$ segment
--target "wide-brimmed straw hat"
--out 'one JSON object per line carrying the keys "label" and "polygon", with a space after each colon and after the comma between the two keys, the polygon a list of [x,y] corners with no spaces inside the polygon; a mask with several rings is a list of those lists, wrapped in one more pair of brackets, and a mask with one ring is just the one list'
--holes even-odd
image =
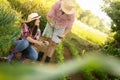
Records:
{"label": "wide-brimmed straw hat", "polygon": [[27,22],[34,21],[32,20],[38,19],[42,16],[37,15],[39,14],[37,13],[32,13],[29,15],[28,16]]}
{"label": "wide-brimmed straw hat", "polygon": [[61,7],[62,11],[66,13],[67,14],[73,14],[75,11],[74,5],[72,1],[70,0],[62,0],[61,3]]}

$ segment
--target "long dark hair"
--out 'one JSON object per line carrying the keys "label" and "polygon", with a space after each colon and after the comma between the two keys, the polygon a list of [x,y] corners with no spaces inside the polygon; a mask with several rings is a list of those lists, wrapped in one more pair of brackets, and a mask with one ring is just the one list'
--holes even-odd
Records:
{"label": "long dark hair", "polygon": [[26,24],[29,28],[30,29],[30,33],[32,33],[32,35],[35,35],[37,31],[38,27],[38,26],[35,25],[35,21],[37,20],[33,20],[29,22],[26,22]]}

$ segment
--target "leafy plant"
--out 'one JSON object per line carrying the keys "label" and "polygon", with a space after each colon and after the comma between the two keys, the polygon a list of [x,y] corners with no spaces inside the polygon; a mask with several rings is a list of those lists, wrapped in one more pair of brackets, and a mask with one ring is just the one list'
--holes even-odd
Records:
{"label": "leafy plant", "polygon": [[18,33],[12,40],[11,37],[15,34],[13,33],[18,32],[18,26],[20,19],[19,19],[21,15],[11,8],[11,7],[8,1],[6,0],[0,0],[1,4],[0,2],[0,14],[1,12],[0,19],[0,37],[1,35],[0,42],[1,42],[0,45],[0,56],[4,54],[8,54],[8,50],[11,44],[11,41],[12,43],[15,39],[17,35],[18,37]]}
{"label": "leafy plant", "polygon": [[[69,75],[79,71],[80,70],[85,70],[86,67],[87,70],[85,71],[86,75],[91,76],[91,79],[89,76],[87,80],[93,79],[91,75],[92,74],[90,74],[86,72],[93,71],[95,69],[100,69],[104,71],[109,74],[111,74],[117,78],[113,80],[119,80],[120,72],[120,66],[119,68],[120,64],[119,65],[120,61],[120,60],[119,60],[114,57],[99,55],[91,54],[93,55],[87,55],[83,57],[85,58],[80,58],[72,60],[73,61],[65,62],[67,63],[51,66],[47,65],[29,64],[31,65],[19,64],[10,64],[12,65],[8,64],[0,65],[1,66],[0,69],[0,79],[3,80],[16,80],[14,79],[21,80],[34,80],[32,79],[39,80],[57,80],[64,75]],[[110,80],[110,79],[111,78],[107,79]],[[105,79],[107,80],[106,77]]]}
{"label": "leafy plant", "polygon": [[69,41],[64,40],[63,42],[65,47],[66,46],[69,50],[74,58],[80,57],[79,56],[79,52],[78,51],[74,45],[74,44],[67,42]]}
{"label": "leafy plant", "polygon": [[120,11],[120,0],[103,0],[104,3],[102,7],[103,11],[107,13],[107,14],[111,19],[112,20],[111,23],[111,31],[114,32],[114,37],[113,35],[114,40],[112,41],[107,42],[110,44],[107,44],[107,48],[106,51],[110,54],[117,56],[120,56],[120,50],[119,52],[120,44],[120,13],[119,15]]}
{"label": "leafy plant", "polygon": [[[55,54],[56,58],[56,62],[59,64],[63,64],[64,62],[63,49],[62,42],[60,42],[57,46],[55,52],[56,56]],[[60,80],[66,80],[66,77],[63,75],[62,79],[61,77]]]}
{"label": "leafy plant", "polygon": [[61,42],[56,46],[55,55],[56,53],[55,57],[56,55],[56,60],[58,64],[60,64],[64,62],[63,49],[62,42]]}

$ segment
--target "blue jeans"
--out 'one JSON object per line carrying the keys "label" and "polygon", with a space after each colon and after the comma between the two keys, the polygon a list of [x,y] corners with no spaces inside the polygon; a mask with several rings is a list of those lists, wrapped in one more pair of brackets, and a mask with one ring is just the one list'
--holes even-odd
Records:
{"label": "blue jeans", "polygon": [[34,48],[32,48],[28,41],[25,39],[21,39],[23,40],[17,40],[14,44],[15,50],[17,50],[17,51],[22,53],[22,57],[23,56],[26,58],[28,58],[32,60],[37,60],[38,56],[38,54]]}

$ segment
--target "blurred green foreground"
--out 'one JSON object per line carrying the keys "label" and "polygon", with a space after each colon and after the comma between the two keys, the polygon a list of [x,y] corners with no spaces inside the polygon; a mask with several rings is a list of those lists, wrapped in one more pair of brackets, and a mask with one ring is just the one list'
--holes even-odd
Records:
{"label": "blurred green foreground", "polygon": [[27,64],[18,64],[20,63],[16,64],[18,63],[13,64],[9,63],[5,64],[0,64],[0,80],[56,80],[63,76],[64,75],[66,76],[77,72],[85,68],[92,69],[99,69],[97,70],[101,69],[110,74],[114,75],[118,77],[120,76],[120,66],[119,68],[120,64],[119,65],[120,61],[116,58],[111,56],[107,57],[109,56],[98,55],[90,54],[91,55],[82,56],[82,57],[65,63],[61,65],[44,64],[33,63]]}

